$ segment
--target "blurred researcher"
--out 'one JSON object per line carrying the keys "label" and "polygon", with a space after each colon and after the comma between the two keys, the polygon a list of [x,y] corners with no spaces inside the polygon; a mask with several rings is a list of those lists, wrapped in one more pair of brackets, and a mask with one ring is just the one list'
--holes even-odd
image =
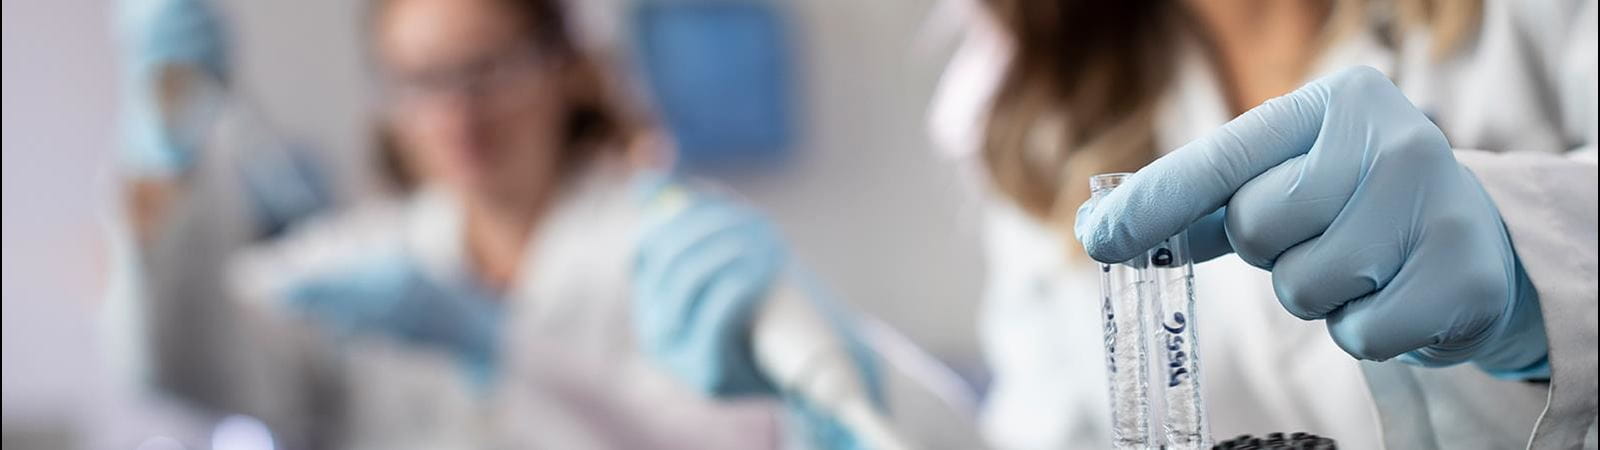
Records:
{"label": "blurred researcher", "polygon": [[[973,13],[962,43],[945,73],[930,116],[931,131],[951,157],[973,167],[993,200],[985,209],[988,282],[979,331],[995,376],[984,413],[983,432],[1001,448],[1108,448],[1110,427],[1095,264],[1090,260],[1121,261],[1186,228],[1197,260],[1217,258],[1195,269],[1202,378],[1214,437],[1308,430],[1354,448],[1593,448],[1596,411],[1596,206],[1596,3],[1483,1],[1165,2],[1032,1],[960,2]],[[1087,204],[1091,174],[1138,171],[1109,195]]]}
{"label": "blurred researcher", "polygon": [[[786,265],[782,244],[769,222],[726,196],[695,190],[655,170],[665,151],[620,96],[602,58],[556,0],[377,0],[369,7],[370,46],[382,88],[381,144],[403,195],[303,221],[275,242],[234,252],[243,205],[224,190],[188,190],[173,200],[139,254],[146,270],[141,289],[120,304],[125,341],[142,344],[134,354],[144,380],[209,409],[260,417],[288,448],[774,448],[782,446],[850,448],[855,441],[838,423],[797,400],[785,404],[760,395],[727,402],[704,394],[776,393],[776,387],[755,367],[748,332],[694,333],[719,327],[680,328],[674,318],[699,310],[701,320],[723,323],[747,319]],[[848,322],[833,315],[831,324],[854,349],[862,347]],[[863,378],[884,379],[865,353],[856,362]],[[231,179],[227,172],[200,172],[198,183]]]}

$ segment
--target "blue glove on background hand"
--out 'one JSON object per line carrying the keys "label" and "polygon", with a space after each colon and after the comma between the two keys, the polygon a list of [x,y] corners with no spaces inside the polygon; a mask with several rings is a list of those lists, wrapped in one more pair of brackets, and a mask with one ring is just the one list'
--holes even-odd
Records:
{"label": "blue glove on background hand", "polygon": [[[708,395],[719,398],[753,395],[783,397],[792,414],[804,427],[804,437],[819,448],[842,449],[858,448],[854,437],[834,419],[810,406],[806,400],[785,395],[762,373],[751,347],[751,324],[779,277],[799,275],[786,271],[787,252],[773,225],[755,212],[723,198],[690,191],[662,174],[646,174],[635,180],[635,193],[644,211],[645,220],[638,248],[633,284],[635,328],[645,350],[675,376]],[[803,276],[793,280],[844,339],[876,402],[881,394],[874,362],[841,309],[825,302],[817,284]]]}
{"label": "blue glove on background hand", "polygon": [[720,397],[775,393],[774,387],[760,373],[752,355],[749,329],[752,318],[785,264],[786,253],[772,226],[757,214],[728,201],[688,191],[664,176],[651,174],[636,180],[635,191],[646,215],[637,250],[633,289],[636,328],[646,351],[680,378],[709,395]]}
{"label": "blue glove on background hand", "polygon": [[381,336],[415,345],[442,349],[455,357],[477,388],[487,388],[498,369],[498,350],[504,313],[502,303],[493,294],[466,280],[444,280],[429,276],[411,257],[398,253],[372,255],[366,260],[338,271],[299,281],[287,288],[284,297],[291,310],[300,312],[338,339]]}
{"label": "blue glove on background hand", "polygon": [[[121,162],[133,171],[140,173],[170,174],[194,165],[197,136],[217,112],[223,85],[230,79],[230,46],[227,25],[208,2],[203,0],[122,0],[115,11],[119,40],[122,44],[124,107],[121,120],[122,134]],[[174,65],[191,67],[210,79],[204,85],[208,89],[190,89],[177,99],[171,115],[162,113],[159,79],[163,69]]]}
{"label": "blue glove on background hand", "polygon": [[1535,292],[1519,264],[1499,212],[1474,175],[1456,161],[1446,137],[1380,71],[1360,66],[1328,76],[1266,103],[1143,168],[1109,194],[1084,204],[1078,213],[1075,233],[1093,259],[1108,262],[1127,260],[1186,228],[1199,261],[1232,251],[1252,265],[1271,271],[1275,293],[1285,309],[1302,320],[1325,319],[1334,342],[1359,359],[1382,360],[1396,357],[1427,367],[1472,361],[1493,374],[1509,377],[1548,377],[1548,347]]}

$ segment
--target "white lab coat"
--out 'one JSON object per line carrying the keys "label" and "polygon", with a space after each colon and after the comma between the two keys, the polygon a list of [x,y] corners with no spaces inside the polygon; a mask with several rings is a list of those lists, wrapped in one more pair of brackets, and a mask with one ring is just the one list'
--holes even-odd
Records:
{"label": "white lab coat", "polygon": [[[1382,45],[1375,32],[1360,32],[1326,51],[1312,77],[1361,63],[1382,69],[1445,131],[1463,163],[1476,173],[1498,205],[1521,260],[1539,293],[1549,335],[1553,380],[1547,384],[1494,380],[1469,364],[1441,369],[1413,368],[1396,362],[1358,363],[1333,345],[1322,322],[1302,322],[1285,313],[1273,296],[1269,275],[1230,256],[1196,266],[1197,314],[1205,398],[1214,434],[1219,440],[1245,433],[1307,431],[1335,438],[1346,448],[1518,448],[1595,448],[1596,392],[1596,1],[1511,2],[1491,0],[1486,2],[1480,35],[1460,54],[1436,62],[1428,58],[1425,35],[1412,36],[1396,49]],[[1108,403],[1097,312],[1097,276],[1090,268],[1066,263],[1060,237],[997,196],[990,196],[984,232],[989,267],[979,334],[995,377],[981,421],[986,437],[999,448],[1107,448],[1109,443]],[[930,115],[930,130],[947,155],[974,167],[986,111],[1011,47],[994,25],[981,18],[969,22],[966,35],[944,75]],[[1157,112],[1157,142],[1161,149],[1174,149],[1230,119],[1210,66],[1196,47],[1181,50],[1179,68]]]}
{"label": "white lab coat", "polygon": [[[627,191],[627,171],[619,165],[600,161],[569,181],[533,235],[521,273],[488,314],[501,315],[497,373],[486,386],[450,352],[378,333],[347,334],[290,305],[297,288],[398,262],[418,267],[422,285],[455,293],[470,315],[479,312],[470,304],[482,299],[461,246],[461,212],[450,196],[428,187],[397,201],[373,204],[301,225],[282,240],[234,254],[247,235],[237,182],[225,171],[205,169],[157,243],[146,250],[139,272],[110,308],[124,351],[143,380],[211,409],[255,415],[272,427],[286,448],[327,447],[389,449],[416,448],[710,449],[809,448],[800,419],[785,412],[775,399],[711,399],[677,380],[642,352],[632,328],[631,277],[633,251],[639,229],[638,209]],[[891,423],[921,448],[972,449],[981,445],[971,426],[972,395],[950,371],[885,325],[868,319],[861,322],[863,344],[879,357],[883,391]]]}
{"label": "white lab coat", "polygon": [[498,373],[488,385],[475,385],[469,372],[449,352],[380,335],[339,336],[315,319],[286,306],[286,295],[303,283],[398,258],[417,265],[434,286],[470,286],[470,270],[461,248],[460,212],[448,196],[428,187],[397,201],[375,204],[306,223],[280,241],[239,254],[226,251],[240,241],[237,183],[224,172],[200,170],[202,180],[175,212],[166,235],[145,252],[143,294],[120,299],[126,339],[146,343],[141,351],[144,380],[209,408],[255,415],[271,426],[285,448],[662,448],[727,449],[775,448],[781,445],[779,406],[771,400],[717,401],[704,397],[650,362],[637,344],[632,328],[628,278],[637,223],[622,169],[599,163],[568,184],[534,235],[522,274],[500,301],[503,318]]}

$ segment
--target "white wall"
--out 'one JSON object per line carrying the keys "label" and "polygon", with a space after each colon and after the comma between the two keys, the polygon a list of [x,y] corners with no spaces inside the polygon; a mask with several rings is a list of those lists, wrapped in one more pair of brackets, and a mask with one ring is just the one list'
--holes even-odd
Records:
{"label": "white wall", "polygon": [[792,2],[800,34],[807,131],[792,167],[784,172],[749,176],[731,181],[745,193],[770,208],[793,240],[797,253],[850,301],[891,323],[940,356],[976,364],[975,304],[979,288],[980,255],[977,246],[976,212],[953,165],[934,154],[925,129],[926,104],[941,65],[911,53],[929,4],[907,0],[878,1],[816,0]]}
{"label": "white wall", "polygon": [[3,270],[0,276],[3,341],[3,409],[8,424],[22,414],[49,421],[86,412],[95,373],[90,316],[94,312],[106,265],[95,205],[105,203],[107,148],[112,141],[115,98],[114,64],[106,2],[93,0],[7,0],[3,2],[3,141],[3,246]]}

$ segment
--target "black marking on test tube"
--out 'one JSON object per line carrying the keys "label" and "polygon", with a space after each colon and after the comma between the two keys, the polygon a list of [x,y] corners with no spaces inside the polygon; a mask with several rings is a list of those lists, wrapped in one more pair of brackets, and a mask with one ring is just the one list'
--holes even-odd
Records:
{"label": "black marking on test tube", "polygon": [[1152,264],[1159,267],[1166,267],[1171,265],[1173,261],[1172,252],[1166,248],[1158,248],[1152,258]]}

